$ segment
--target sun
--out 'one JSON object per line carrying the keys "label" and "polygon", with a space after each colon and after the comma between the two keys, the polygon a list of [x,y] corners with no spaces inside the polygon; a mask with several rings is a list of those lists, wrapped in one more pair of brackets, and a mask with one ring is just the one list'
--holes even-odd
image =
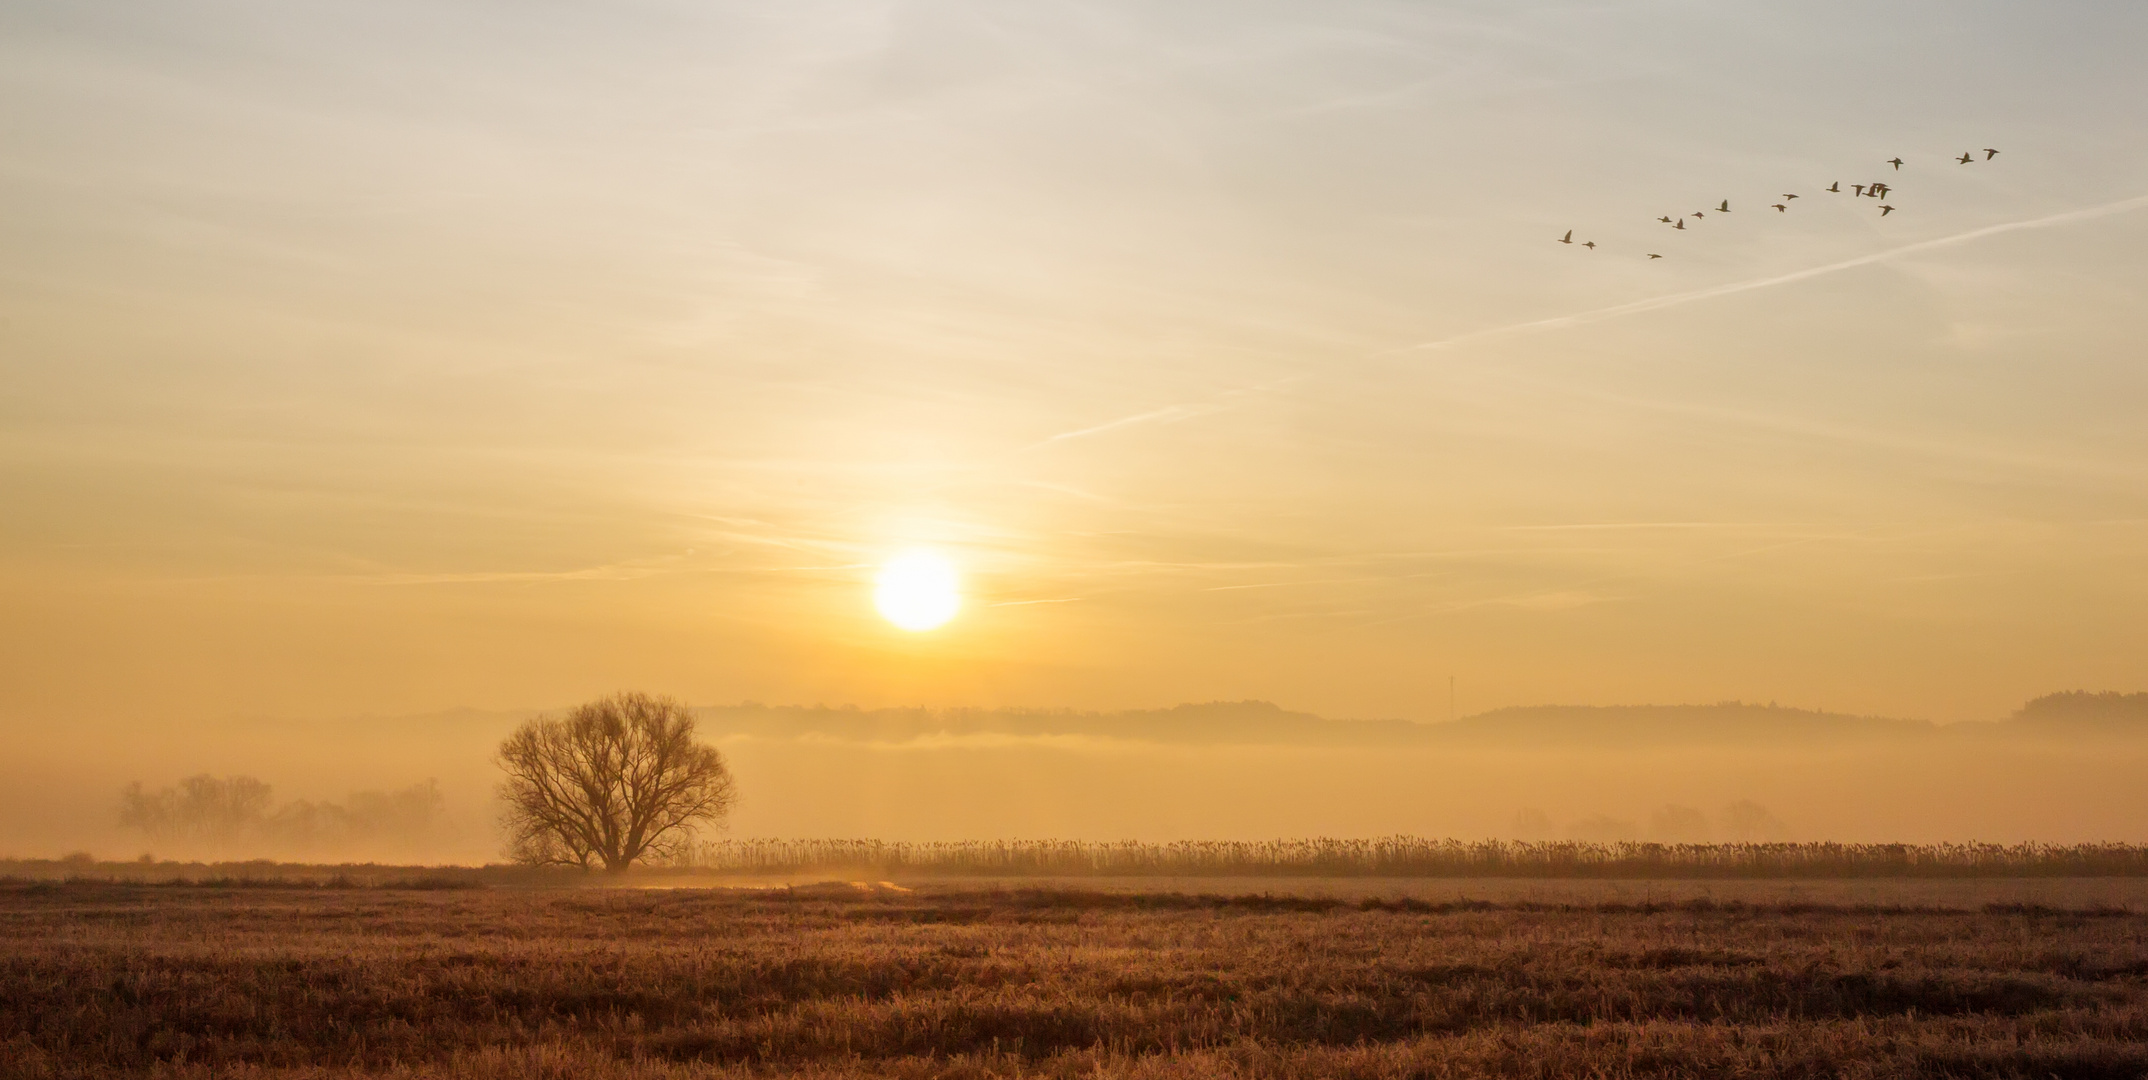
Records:
{"label": "sun", "polygon": [[928,550],[914,550],[899,555],[884,565],[877,578],[874,601],[880,613],[895,626],[910,631],[925,631],[941,626],[955,615],[961,604],[954,567],[942,556]]}

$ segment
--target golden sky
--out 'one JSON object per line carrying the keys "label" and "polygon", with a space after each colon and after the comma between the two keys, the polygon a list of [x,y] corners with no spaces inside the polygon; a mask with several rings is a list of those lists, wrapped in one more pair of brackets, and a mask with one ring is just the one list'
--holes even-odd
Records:
{"label": "golden sky", "polygon": [[[177,3],[17,0],[0,18],[0,726],[556,706],[629,687],[696,700],[1113,708],[1256,697],[1327,715],[1440,719],[1500,705],[1745,700],[1945,720],[1994,718],[2049,690],[2148,686],[2148,128],[2148,10],[2114,3],[1311,3]],[[940,551],[962,576],[963,610],[940,630],[903,632],[872,609],[875,568],[918,546]],[[1820,189],[1886,176],[1896,214]],[[1728,200],[1737,208],[1676,234],[1654,221]]]}

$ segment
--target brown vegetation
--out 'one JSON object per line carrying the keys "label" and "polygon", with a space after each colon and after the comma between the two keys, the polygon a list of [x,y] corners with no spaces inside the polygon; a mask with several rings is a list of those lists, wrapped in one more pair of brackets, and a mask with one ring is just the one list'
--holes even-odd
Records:
{"label": "brown vegetation", "polygon": [[1168,843],[1056,841],[995,841],[911,843],[870,840],[738,840],[702,844],[692,853],[694,866],[718,872],[775,875],[858,869],[886,875],[1276,877],[1281,876],[1639,878],[2055,877],[2148,876],[2148,846],[2124,844],[1895,844],[1785,843],[1675,844],[1576,841],[1538,842],[1438,840],[1404,836],[1370,840],[1191,841]]}
{"label": "brown vegetation", "polygon": [[2148,917],[2113,909],[1758,906],[1719,903],[1564,905],[1026,891],[908,892],[848,886],[769,891],[204,889],[75,883],[0,888],[0,1076],[49,1078],[144,1074],[656,1077],[710,1073],[791,1076],[1443,1077],[1628,1075],[2119,1078],[2148,1072]]}
{"label": "brown vegetation", "polygon": [[[1191,841],[1168,843],[1057,841],[988,841],[921,843],[869,840],[746,840],[710,842],[679,850],[666,864],[636,866],[633,880],[649,884],[721,884],[742,879],[782,882],[833,876],[931,880],[1215,878],[1241,882],[1257,879],[1704,881],[1933,880],[1950,881],[2148,879],[2148,845],[1843,844],[1835,843],[1693,844],[1466,841],[1392,837],[1376,840]],[[390,885],[419,880],[474,885],[579,884],[585,872],[577,866],[433,866],[287,863],[270,861],[180,862],[151,859],[105,863],[82,853],[59,860],[0,860],[0,881],[78,880],[153,883],[254,883]]]}

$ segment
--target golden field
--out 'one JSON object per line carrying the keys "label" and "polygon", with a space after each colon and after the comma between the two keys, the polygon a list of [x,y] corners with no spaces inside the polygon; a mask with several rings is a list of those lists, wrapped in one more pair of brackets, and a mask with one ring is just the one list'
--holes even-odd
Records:
{"label": "golden field", "polygon": [[2108,905],[1885,903],[1715,899],[1440,900],[1408,896],[1244,895],[864,883],[764,889],[404,888],[17,881],[0,892],[0,1074],[12,1079],[107,1076],[444,1077],[1364,1077],[1770,1076],[2137,1077],[2148,1071],[2148,915]]}

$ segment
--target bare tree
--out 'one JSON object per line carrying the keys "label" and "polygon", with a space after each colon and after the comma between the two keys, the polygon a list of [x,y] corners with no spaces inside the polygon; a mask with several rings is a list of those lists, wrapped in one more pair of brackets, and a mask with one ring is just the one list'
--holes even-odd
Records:
{"label": "bare tree", "polygon": [[685,706],[672,699],[624,692],[577,707],[562,718],[537,718],[526,723],[501,744],[497,760],[508,775],[500,789],[511,857],[527,864],[593,866],[620,873],[642,857],[684,850],[697,826],[721,820],[735,802],[735,786],[719,752],[694,741],[694,721]]}

